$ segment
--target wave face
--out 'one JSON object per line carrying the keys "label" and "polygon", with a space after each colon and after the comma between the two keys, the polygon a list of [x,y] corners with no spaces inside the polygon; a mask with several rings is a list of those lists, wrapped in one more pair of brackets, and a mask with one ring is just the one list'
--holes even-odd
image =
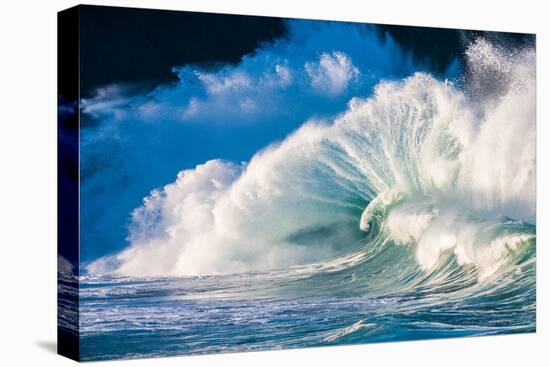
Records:
{"label": "wave face", "polygon": [[535,241],[535,53],[530,49],[512,52],[494,46],[481,38],[467,49],[467,82],[462,88],[420,72],[400,81],[381,81],[369,99],[351,99],[347,110],[333,121],[309,121],[282,142],[274,144],[259,152],[247,163],[238,164],[217,160],[209,161],[193,169],[180,172],[175,182],[152,192],[133,213],[129,247],[117,255],[99,260],[88,266],[88,272],[142,277],[221,274],[272,270],[322,262],[390,246],[405,246],[413,255],[417,266],[424,271],[434,270],[444,254],[452,255],[461,267],[473,266],[479,278],[490,277]]}

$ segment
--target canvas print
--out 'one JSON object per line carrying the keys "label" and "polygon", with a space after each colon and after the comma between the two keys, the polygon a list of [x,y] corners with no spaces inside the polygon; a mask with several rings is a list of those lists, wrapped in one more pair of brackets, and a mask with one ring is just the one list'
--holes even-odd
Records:
{"label": "canvas print", "polygon": [[536,331],[536,104],[535,35],[526,34],[249,16],[91,6],[79,6],[59,13],[58,206],[58,345],[60,354],[85,361],[251,351],[532,332]]}

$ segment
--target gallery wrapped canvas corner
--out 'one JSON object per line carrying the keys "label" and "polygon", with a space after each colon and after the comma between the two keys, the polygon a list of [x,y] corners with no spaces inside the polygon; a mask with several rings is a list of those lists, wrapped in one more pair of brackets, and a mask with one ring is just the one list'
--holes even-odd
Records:
{"label": "gallery wrapped canvas corner", "polygon": [[94,6],[78,6],[58,13],[58,353],[76,360],[88,361],[251,351],[532,332],[536,331],[536,104],[535,35],[468,30]]}

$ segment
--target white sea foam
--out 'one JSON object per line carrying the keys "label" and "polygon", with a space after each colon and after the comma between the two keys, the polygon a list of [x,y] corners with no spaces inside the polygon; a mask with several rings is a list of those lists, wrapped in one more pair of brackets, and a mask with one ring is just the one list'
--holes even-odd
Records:
{"label": "white sea foam", "polygon": [[[480,268],[480,277],[493,273],[506,252],[534,236],[526,233],[487,233],[487,227],[503,225],[496,219],[503,216],[531,223],[535,223],[535,59],[533,50],[511,53],[478,39],[467,51],[472,82],[464,91],[424,73],[418,73],[402,81],[382,81],[370,99],[350,101],[348,110],[333,122],[309,121],[281,143],[275,144],[256,154],[248,164],[241,165],[215,160],[180,173],[176,182],[154,191],[134,213],[129,247],[113,257],[101,259],[87,266],[90,273],[114,273],[136,276],[212,274],[279,268],[310,263],[344,254],[362,238],[374,220],[382,220],[382,229],[398,244],[413,245],[420,268],[429,269],[444,251],[452,249],[461,264],[472,264]],[[490,78],[494,90],[484,89],[483,77]]]}
{"label": "white sea foam", "polygon": [[74,272],[74,266],[67,259],[60,255],[58,255],[57,262],[57,270],[59,274],[68,274],[72,275]]}
{"label": "white sea foam", "polygon": [[383,224],[385,232],[398,244],[413,246],[419,266],[426,270],[432,269],[443,252],[451,250],[460,265],[475,265],[478,270],[478,278],[483,279],[489,277],[505,263],[510,250],[514,250],[519,246],[525,244],[535,236],[533,232],[526,228],[519,229],[519,223],[503,218],[486,219],[478,217],[467,208],[463,207],[460,203],[447,203],[423,199],[417,199],[404,202],[393,207]]}

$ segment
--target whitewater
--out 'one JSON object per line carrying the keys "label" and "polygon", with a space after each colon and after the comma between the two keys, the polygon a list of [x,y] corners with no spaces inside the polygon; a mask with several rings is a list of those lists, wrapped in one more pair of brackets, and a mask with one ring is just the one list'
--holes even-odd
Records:
{"label": "whitewater", "polygon": [[[535,53],[531,48],[507,50],[480,38],[467,47],[465,75],[458,81],[440,80],[427,73],[416,73],[402,80],[381,80],[370,97],[350,99],[347,109],[334,118],[309,120],[287,138],[264,148],[248,162],[210,161],[179,173],[176,181],[153,191],[133,213],[127,249],[89,264],[79,289],[84,359],[130,358],[153,354],[164,355],[265,349],[535,331],[536,190]],[[107,346],[116,340],[117,348]]]}

